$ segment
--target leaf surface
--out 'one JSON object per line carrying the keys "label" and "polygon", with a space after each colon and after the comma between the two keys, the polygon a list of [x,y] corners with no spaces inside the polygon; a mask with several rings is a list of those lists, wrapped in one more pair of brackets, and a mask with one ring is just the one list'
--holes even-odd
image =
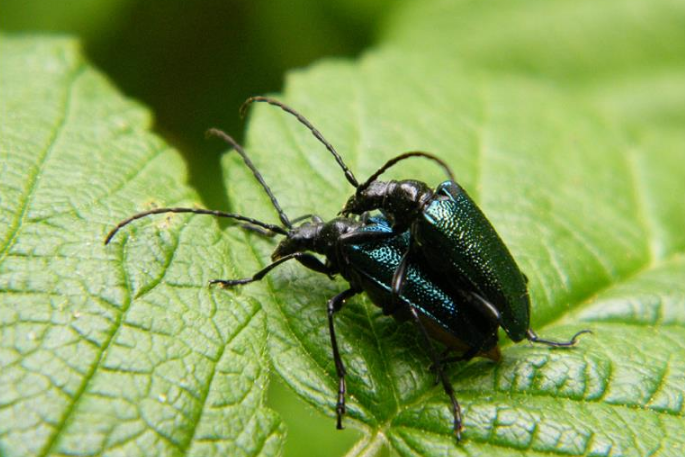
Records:
{"label": "leaf surface", "polygon": [[276,454],[285,430],[275,414],[263,407],[267,374],[264,368],[265,321],[257,302],[207,287],[207,280],[230,274],[231,245],[211,219],[164,216],[125,228],[108,247],[103,245],[104,236],[118,221],[134,212],[162,205],[193,205],[198,196],[185,185],[185,169],[178,154],[149,132],[150,118],[145,110],[118,94],[100,74],[87,65],[73,41],[55,38],[1,38],[0,99],[3,121],[0,125],[0,384],[0,452],[4,456],[88,455],[239,455]]}

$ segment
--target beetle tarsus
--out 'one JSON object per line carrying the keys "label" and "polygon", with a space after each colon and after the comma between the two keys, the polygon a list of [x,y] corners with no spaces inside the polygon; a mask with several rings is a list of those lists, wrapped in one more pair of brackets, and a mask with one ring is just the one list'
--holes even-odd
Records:
{"label": "beetle tarsus", "polygon": [[345,399],[346,388],[344,374],[344,368],[343,370],[343,375],[339,377],[339,381],[338,398],[336,406],[336,417],[337,415],[336,429],[343,430],[342,419],[346,412]]}
{"label": "beetle tarsus", "polygon": [[459,404],[454,393],[452,386],[442,368],[440,368],[440,375],[445,391],[448,395],[451,401],[452,405],[452,411],[454,419],[453,426],[453,430],[456,437],[457,441],[461,441],[461,434],[463,427],[461,409]]}
{"label": "beetle tarsus", "polygon": [[566,341],[555,341],[543,339],[539,338],[537,334],[531,329],[528,329],[527,334],[527,338],[531,343],[541,344],[553,347],[572,347],[576,345],[578,341],[578,337],[583,334],[589,334],[593,333],[590,329],[585,329],[577,332],[570,340]]}

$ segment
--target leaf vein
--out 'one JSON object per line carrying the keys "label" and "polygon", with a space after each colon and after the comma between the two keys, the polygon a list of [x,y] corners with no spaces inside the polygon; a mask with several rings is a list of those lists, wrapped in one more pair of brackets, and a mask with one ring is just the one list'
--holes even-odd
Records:
{"label": "leaf vein", "polygon": [[10,229],[7,237],[0,248],[0,264],[4,260],[11,248],[20,232],[22,224],[26,217],[34,197],[40,176],[46,163],[49,159],[61,137],[68,122],[71,112],[73,93],[77,82],[80,76],[85,73],[87,67],[82,63],[72,71],[68,78],[68,84],[64,94],[62,114],[57,123],[46,148],[38,154],[36,163],[27,174],[27,185],[23,192],[24,194],[20,200],[19,207],[10,225]]}

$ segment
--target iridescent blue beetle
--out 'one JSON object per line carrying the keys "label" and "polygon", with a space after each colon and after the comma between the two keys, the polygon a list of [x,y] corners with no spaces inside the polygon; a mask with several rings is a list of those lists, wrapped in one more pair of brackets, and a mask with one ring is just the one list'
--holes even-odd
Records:
{"label": "iridescent blue beetle", "polygon": [[[505,330],[511,339],[516,342],[526,339],[532,342],[558,347],[575,346],[578,336],[589,331],[581,330],[568,341],[559,342],[542,339],[530,328],[530,300],[526,276],[521,271],[508,249],[486,217],[464,189],[456,183],[453,173],[445,162],[431,154],[419,151],[404,153],[388,161],[361,185],[335,149],[306,118],[285,104],[267,97],[254,97],[247,100],[240,109],[243,114],[251,103],[263,102],[276,106],[293,115],[313,133],[335,158],[350,183],[357,190],[341,210],[342,215],[362,215],[377,209],[391,222],[392,230],[385,232],[369,232],[356,238],[357,242],[386,239],[408,231],[410,235],[406,249],[392,279],[392,296],[400,296],[407,282],[407,266],[418,260],[432,271],[440,285],[448,285],[470,293],[477,308]],[[411,157],[423,157],[438,163],[450,178],[434,189],[417,180],[377,181],[381,174],[399,162]]]}

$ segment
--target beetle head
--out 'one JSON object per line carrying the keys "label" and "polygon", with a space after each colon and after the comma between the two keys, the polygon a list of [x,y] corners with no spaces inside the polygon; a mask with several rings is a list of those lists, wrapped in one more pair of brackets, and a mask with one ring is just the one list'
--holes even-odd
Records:
{"label": "beetle head", "polygon": [[320,239],[320,234],[323,224],[319,223],[305,223],[289,231],[285,238],[280,241],[272,255],[272,260],[277,260],[287,255],[299,252],[311,251],[318,252]]}
{"label": "beetle head", "polygon": [[278,245],[272,255],[272,260],[277,260],[287,255],[295,253],[308,251],[323,255],[330,259],[334,258],[341,236],[351,231],[358,229],[362,224],[358,221],[351,219],[339,217],[327,222],[304,223],[300,226],[293,228]]}

